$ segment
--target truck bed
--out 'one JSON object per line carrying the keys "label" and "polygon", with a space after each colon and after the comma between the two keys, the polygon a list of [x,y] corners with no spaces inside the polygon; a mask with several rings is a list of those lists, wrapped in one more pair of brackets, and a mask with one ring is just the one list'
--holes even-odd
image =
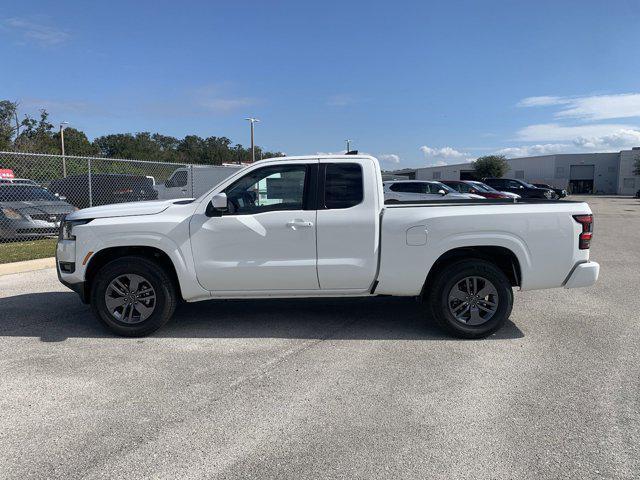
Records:
{"label": "truck bed", "polygon": [[512,200],[494,199],[465,199],[445,201],[414,201],[386,204],[382,211],[380,270],[376,292],[393,295],[411,288],[419,290],[423,284],[425,276],[440,256],[453,249],[495,247],[507,250],[516,257],[521,278],[521,290],[561,287],[576,264],[588,261],[588,250],[580,250],[577,242],[582,227],[572,216],[592,213],[586,203],[577,201],[520,199]]}

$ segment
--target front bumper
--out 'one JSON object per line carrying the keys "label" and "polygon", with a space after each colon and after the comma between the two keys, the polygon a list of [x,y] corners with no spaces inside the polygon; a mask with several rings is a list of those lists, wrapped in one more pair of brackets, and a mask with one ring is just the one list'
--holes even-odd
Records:
{"label": "front bumper", "polygon": [[595,284],[599,275],[599,264],[596,262],[590,262],[581,263],[576,265],[565,281],[564,286],[566,288],[575,288],[591,286]]}
{"label": "front bumper", "polygon": [[69,288],[73,291],[78,294],[82,302],[86,304],[89,303],[89,300],[86,293],[85,282],[72,283],[64,279],[62,276],[59,263],[56,268],[59,281],[64,285]]}
{"label": "front bumper", "polygon": [[56,269],[58,278],[61,283],[78,294],[84,303],[88,303],[83,273],[79,269],[79,265],[76,258],[76,242],[71,240],[59,240],[57,245],[56,254]]}

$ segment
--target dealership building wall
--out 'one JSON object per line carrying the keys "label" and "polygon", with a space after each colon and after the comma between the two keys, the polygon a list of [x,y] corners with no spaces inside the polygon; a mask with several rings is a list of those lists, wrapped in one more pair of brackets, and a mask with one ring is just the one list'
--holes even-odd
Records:
{"label": "dealership building wall", "polygon": [[[640,176],[633,174],[635,161],[640,158],[640,147],[630,150],[626,150],[616,153],[561,154],[507,159],[510,168],[505,175],[506,178],[522,179],[530,183],[543,183],[551,185],[557,188],[567,188],[574,192],[580,189],[589,189],[594,193],[632,195],[640,188]],[[471,164],[448,165],[420,168],[416,170],[415,179],[422,180],[468,179],[473,177],[473,169]]]}

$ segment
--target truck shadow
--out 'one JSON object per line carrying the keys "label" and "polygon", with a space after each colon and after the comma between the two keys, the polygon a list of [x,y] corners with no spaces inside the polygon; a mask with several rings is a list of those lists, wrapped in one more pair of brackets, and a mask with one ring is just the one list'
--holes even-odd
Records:
{"label": "truck shadow", "polygon": [[[373,340],[446,340],[461,341],[444,334],[426,315],[423,305],[412,299],[388,297],[371,298],[329,299],[212,300],[190,304],[184,303],[178,306],[173,321],[151,336],[158,338],[277,338],[300,339]],[[47,342],[63,341],[69,338],[109,338],[114,337],[96,321],[87,305],[81,304],[76,295],[70,292],[44,292],[7,297],[0,300],[0,336],[33,336]],[[509,320],[506,325],[488,339],[518,339],[524,336],[523,332]]]}

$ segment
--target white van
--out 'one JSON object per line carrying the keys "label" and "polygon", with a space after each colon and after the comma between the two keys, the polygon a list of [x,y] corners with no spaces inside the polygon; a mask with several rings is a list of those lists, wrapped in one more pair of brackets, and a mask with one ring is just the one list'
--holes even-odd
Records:
{"label": "white van", "polygon": [[154,187],[158,192],[158,199],[189,198],[196,198],[205,193],[213,187],[224,180],[244,166],[242,165],[224,165],[220,166],[206,165],[194,165],[177,168],[164,183]]}

